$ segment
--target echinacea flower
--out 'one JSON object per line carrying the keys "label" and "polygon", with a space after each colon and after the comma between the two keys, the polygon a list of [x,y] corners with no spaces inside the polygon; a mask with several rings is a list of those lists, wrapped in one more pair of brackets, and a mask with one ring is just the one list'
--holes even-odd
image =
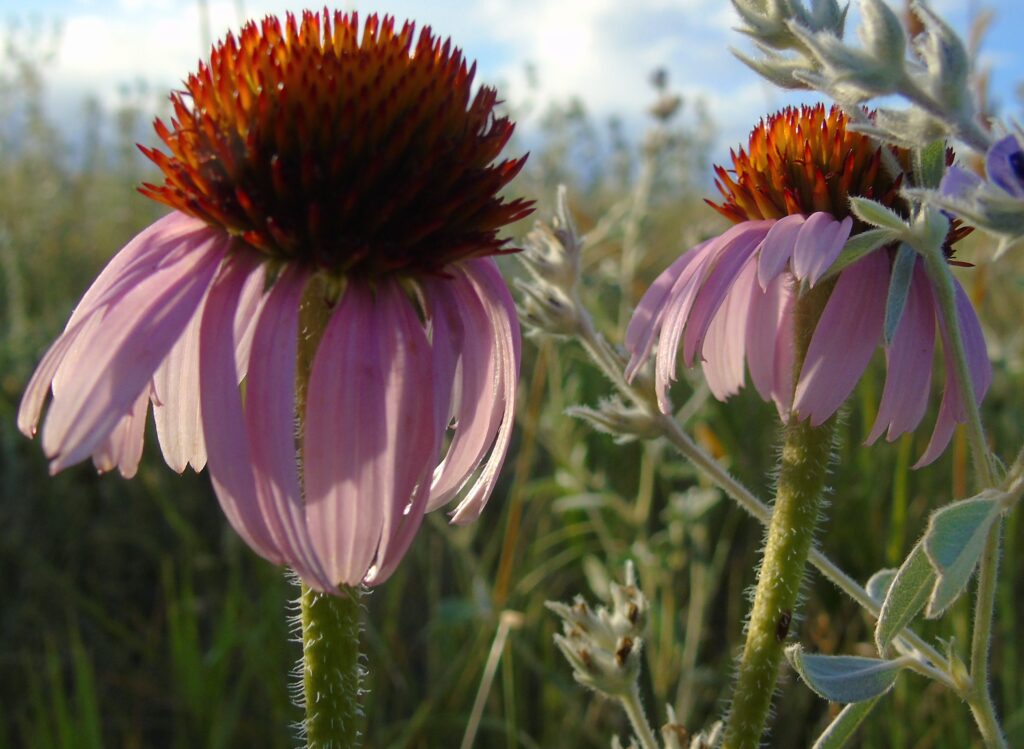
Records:
{"label": "echinacea flower", "polygon": [[[886,174],[880,148],[864,135],[848,130],[842,111],[819,106],[785,110],[763,121],[751,134],[748,150],[733,154],[734,177],[721,167],[716,168],[723,204],[710,204],[736,225],[686,252],[661,274],[640,301],[626,333],[626,345],[632,356],[626,376],[632,378],[659,339],[656,357],[656,386],[660,409],[669,412],[668,388],[675,377],[679,348],[685,365],[692,366],[699,358],[712,394],[723,401],[745,385],[745,365],[760,396],[775,403],[783,421],[791,416],[817,426],[829,419],[849,396],[883,338],[883,325],[895,247],[884,247],[843,268],[834,278],[826,277],[850,236],[868,228],[850,215],[849,196],[866,196],[906,215],[907,207],[898,193],[901,178]],[[872,443],[885,431],[888,441],[916,428],[926,414],[937,326],[945,354],[945,388],[931,439],[917,466],[932,462],[944,451],[956,424],[967,418],[956,385],[954,366],[933,288],[919,256],[914,263],[904,310],[886,351],[887,376],[877,416],[866,442]],[[980,403],[992,376],[981,328],[965,291],[955,284],[959,327],[964,339],[976,397]],[[824,280],[833,286],[810,340],[801,369],[795,373],[794,303],[802,287],[813,288]],[[954,223],[946,247],[966,232]]]}
{"label": "echinacea flower", "polygon": [[[175,117],[154,127],[169,152],[141,149],[163,171],[163,184],[145,184],[141,192],[175,209],[125,245],[90,287],[27,386],[18,417],[20,430],[33,436],[49,391],[53,394],[42,429],[42,446],[55,472],[91,456],[99,471],[117,468],[129,478],[138,466],[150,402],[164,459],[176,471],[207,468],[226,517],[249,546],[272,562],[291,565],[311,588],[334,592],[339,584],[380,583],[393,572],[426,513],[461,496],[452,520],[460,524],[477,518],[491,492],[509,444],[519,360],[519,331],[512,298],[491,256],[509,251],[496,232],[531,211],[530,203],[497,197],[523,165],[523,159],[494,162],[513,131],[510,120],[495,115],[496,93],[486,86],[470,94],[475,70],[449,42],[372,15],[361,28],[356,15],[326,12],[246,24],[237,38],[229,34],[171,98]],[[308,381],[296,358],[308,352]],[[327,321],[314,332],[306,330],[318,316]]]}

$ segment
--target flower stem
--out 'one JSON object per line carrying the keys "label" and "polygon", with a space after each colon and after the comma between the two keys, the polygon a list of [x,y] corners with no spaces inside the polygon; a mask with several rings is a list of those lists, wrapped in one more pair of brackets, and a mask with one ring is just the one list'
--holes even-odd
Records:
{"label": "flower stem", "polygon": [[752,749],[758,746],[768,714],[789,625],[796,607],[805,566],[820,510],[832,445],[834,421],[830,420],[816,429],[805,422],[793,421],[787,426],[775,502],[752,610],[726,730],[725,747],[729,749]]}
{"label": "flower stem", "polygon": [[620,700],[633,728],[642,749],[658,749],[659,745],[645,715],[635,681],[631,690],[627,693],[620,696]]}
{"label": "flower stem", "polygon": [[362,669],[359,661],[360,609],[359,599],[360,593],[357,588],[343,588],[340,596],[319,593],[303,585],[301,595],[301,617],[303,652],[303,687],[306,713],[305,728],[307,749],[354,749],[362,744],[362,714],[358,700],[361,685]]}

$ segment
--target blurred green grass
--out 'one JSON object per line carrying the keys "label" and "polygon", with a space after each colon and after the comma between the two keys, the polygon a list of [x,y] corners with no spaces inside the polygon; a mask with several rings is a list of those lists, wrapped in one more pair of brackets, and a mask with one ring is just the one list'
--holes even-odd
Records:
{"label": "blurred green grass", "polygon": [[[33,367],[98,269],[134,233],[162,212],[133,191],[148,172],[131,145],[139,137],[145,92],[130,92],[114,113],[85,103],[74,148],[44,110],[45,58],[13,46],[0,73],[0,498],[0,747],[286,747],[295,745],[289,675],[300,653],[287,624],[297,592],[282,573],[255,557],[227,528],[205,476],[176,476],[164,466],[151,437],[137,479],[97,476],[88,464],[50,478],[38,446],[18,434],[13,421],[21,391]],[[594,404],[611,389],[572,342],[535,339],[525,345],[519,429],[498,490],[480,522],[468,528],[447,528],[443,515],[432,515],[395,577],[367,597],[367,734],[369,747],[449,747],[461,742],[502,611],[524,615],[508,641],[476,735],[478,747],[599,747],[628,729],[617,707],[579,688],[551,641],[557,624],[543,600],[600,596],[627,558],[634,559],[651,606],[643,689],[649,713],[659,723],[669,702],[693,732],[718,714],[726,696],[761,538],[761,529],[725,500],[699,507],[701,480],[662,443],[617,445],[563,414],[569,404]],[[594,241],[585,258],[588,302],[609,338],[620,341],[623,317],[645,286],[680,251],[719,226],[701,200],[710,125],[693,104],[636,146],[614,125],[596,124],[579,101],[549,110],[519,191],[538,199],[538,218],[550,217],[556,183],[567,182],[580,226]],[[927,440],[927,430],[893,444],[862,448],[881,389],[883,368],[874,366],[847,411],[832,483],[835,490],[819,544],[859,580],[900,561],[921,531],[930,510],[966,492],[967,455],[961,438],[935,466],[915,473],[908,468]],[[1023,442],[1019,308],[1024,275],[1020,261],[1007,257],[995,270],[982,265],[961,275],[978,300],[995,362],[996,378],[984,410],[994,444],[1007,457]],[[675,392],[676,403],[695,397],[690,429],[762,498],[770,495],[776,428],[774,410],[748,391],[724,405],[702,396],[699,376],[687,375]],[[860,731],[855,746],[957,748],[978,745],[966,708],[950,694],[908,674]],[[996,698],[1012,745],[1024,745],[1020,603],[1024,595],[1021,522],[1013,515],[1006,528],[993,663]],[[806,646],[822,652],[867,653],[871,624],[842,594],[812,574],[798,635]],[[780,691],[771,747],[806,746],[835,711],[789,676]],[[920,627],[931,636],[967,642],[971,610],[962,600],[944,620]],[[650,178],[650,199],[629,232],[637,181]],[[636,267],[623,276],[623,244],[635,255]]]}

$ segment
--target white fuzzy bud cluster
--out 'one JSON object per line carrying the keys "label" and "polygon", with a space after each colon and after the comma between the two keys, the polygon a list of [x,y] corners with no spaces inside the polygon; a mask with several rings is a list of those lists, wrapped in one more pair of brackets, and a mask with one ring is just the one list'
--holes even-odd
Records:
{"label": "white fuzzy bud cluster", "polygon": [[[737,56],[765,78],[783,87],[817,89],[829,95],[845,108],[857,129],[893,143],[911,147],[946,136],[959,137],[978,151],[984,151],[991,139],[979,125],[974,100],[969,87],[970,61],[964,44],[948,24],[924,3],[914,3],[911,9],[924,26],[924,32],[911,41],[898,14],[883,0],[863,0],[861,4],[861,24],[858,30],[859,46],[843,41],[846,8],[840,8],[834,0],[812,0],[810,11],[798,0],[732,0],[744,25],[738,30],[752,37],[763,58],[754,60],[736,52]],[[911,103],[908,109],[879,108],[874,119],[868,119],[859,106],[868,99],[897,94]]]}
{"label": "white fuzzy bud cluster", "polygon": [[556,212],[550,226],[539,222],[524,240],[524,250],[518,256],[531,277],[526,281],[517,281],[517,286],[523,293],[521,316],[523,322],[535,330],[554,335],[573,335],[579,330],[579,307],[575,300],[575,290],[579,280],[582,239],[577,232],[569,212],[566,187],[559,185]]}
{"label": "white fuzzy bud cluster", "polygon": [[610,587],[611,609],[601,606],[595,610],[581,597],[577,596],[571,605],[558,602],[547,602],[546,606],[562,619],[563,633],[555,635],[555,643],[572,666],[575,679],[580,683],[610,697],[621,697],[633,693],[640,670],[640,656],[643,642],[642,638],[648,606],[646,598],[637,586],[635,570],[631,562],[626,562],[626,584],[611,583]]}

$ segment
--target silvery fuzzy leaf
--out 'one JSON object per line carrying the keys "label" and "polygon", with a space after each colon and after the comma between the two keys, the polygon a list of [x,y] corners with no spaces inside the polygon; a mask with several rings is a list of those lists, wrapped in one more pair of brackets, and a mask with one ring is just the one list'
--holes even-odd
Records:
{"label": "silvery fuzzy leaf", "polygon": [[786,657],[808,686],[819,695],[830,701],[847,704],[866,701],[880,696],[892,687],[900,671],[906,667],[907,660],[903,658],[888,660],[855,656],[835,656],[806,654],[798,644],[786,648]]}
{"label": "silvery fuzzy leaf", "polygon": [[921,541],[914,547],[897,572],[886,594],[875,629],[875,640],[879,653],[885,653],[890,644],[921,611],[928,601],[936,579],[936,574],[924,550]]}
{"label": "silvery fuzzy leaf", "polygon": [[819,737],[811,749],[839,749],[846,744],[859,726],[883,696],[880,695],[871,699],[859,702],[847,704]]}

